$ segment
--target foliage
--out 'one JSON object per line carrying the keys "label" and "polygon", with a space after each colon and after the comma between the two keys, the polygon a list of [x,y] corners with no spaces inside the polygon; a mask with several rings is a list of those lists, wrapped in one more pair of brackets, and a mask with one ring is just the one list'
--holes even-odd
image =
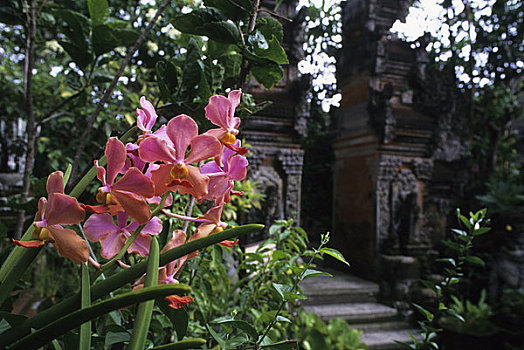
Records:
{"label": "foliage", "polygon": [[[484,301],[485,295],[479,300],[478,307],[468,301],[464,305],[457,295],[461,296],[462,292],[458,287],[464,282],[465,270],[468,265],[484,265],[484,260],[472,254],[473,240],[491,230],[485,225],[490,222],[486,217],[487,210],[483,209],[475,213],[469,212],[469,219],[457,210],[457,216],[459,223],[465,229],[452,229],[452,238],[444,240],[443,244],[449,249],[450,253],[448,257],[438,259],[435,261],[444,264],[444,278],[439,281],[420,280],[422,284],[433,292],[435,296],[434,304],[430,309],[417,304],[413,304],[414,308],[419,312],[422,318],[418,323],[422,330],[422,339],[418,340],[411,336],[413,344],[397,342],[408,349],[419,349],[423,350],[440,349],[436,337],[443,330],[439,327],[453,323],[454,325],[458,322],[465,331],[469,331],[480,325],[487,328],[492,326],[487,319],[491,314],[491,308]],[[454,331],[458,331],[457,327],[453,327]]]}
{"label": "foliage", "polygon": [[[184,271],[195,292],[195,309],[190,310],[190,328],[194,337],[202,337],[209,331],[214,339],[208,341],[207,348],[211,349],[218,344],[222,349],[233,348],[247,349],[268,346],[284,339],[296,339],[301,347],[307,347],[306,343],[311,343],[311,337],[318,338],[316,331],[317,326],[326,329],[327,325],[316,317],[299,310],[295,315],[296,302],[305,297],[301,292],[298,283],[303,279],[315,276],[329,275],[312,268],[315,258],[336,252],[322,247],[330,239],[326,236],[318,249],[309,250],[307,244],[307,235],[304,230],[293,225],[293,220],[277,222],[271,226],[269,238],[252,251],[243,252],[236,247],[230,248],[215,246],[191,262],[188,266],[193,271]],[[346,346],[357,346],[359,342],[358,332],[335,322],[330,328],[328,337],[325,341],[334,343],[341,337],[349,341]],[[310,260],[305,264],[305,257]],[[339,254],[339,259],[344,260]]]}
{"label": "foliage", "polygon": [[355,329],[349,328],[347,322],[340,318],[331,319],[328,324],[324,323],[317,314],[311,314],[299,310],[297,313],[297,320],[295,324],[295,331],[298,335],[297,337],[301,342],[301,348],[308,350],[320,349],[347,350],[364,350],[368,347],[363,343],[361,343],[360,338],[361,331]]}
{"label": "foliage", "polygon": [[475,335],[489,335],[495,333],[495,328],[490,319],[493,315],[492,307],[486,302],[486,290],[482,290],[480,299],[476,305],[469,300],[464,301],[453,295],[451,296],[452,302],[449,306],[453,313],[462,316],[463,321],[456,318],[444,317],[440,320],[443,327],[447,328],[459,333]]}

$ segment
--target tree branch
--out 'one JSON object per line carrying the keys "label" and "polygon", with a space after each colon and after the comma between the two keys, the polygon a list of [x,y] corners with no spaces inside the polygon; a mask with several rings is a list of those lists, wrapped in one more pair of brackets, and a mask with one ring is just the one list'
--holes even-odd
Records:
{"label": "tree branch", "polygon": [[[30,176],[33,170],[35,153],[36,137],[36,127],[32,93],[33,85],[33,77],[34,57],[35,51],[34,44],[34,40],[36,32],[36,6],[37,0],[32,0],[29,8],[27,8],[27,3],[25,3],[26,11],[26,40],[24,64],[24,96],[27,114],[26,134],[27,136],[27,147],[25,151],[25,161],[23,177],[23,185],[21,195],[21,200],[23,204],[29,195],[30,187]],[[18,223],[14,235],[15,239],[20,239],[22,230],[23,230],[25,221],[25,209],[18,212]]]}
{"label": "tree branch", "polygon": [[101,112],[104,105],[108,100],[112,92],[116,86],[120,77],[129,63],[134,54],[145,39],[165,9],[173,0],[165,0],[160,6],[150,22],[143,31],[140,36],[128,52],[115,76],[94,111],[89,118],[88,123],[80,139],[80,142],[74,157],[71,174],[72,181],[68,183],[73,184],[76,178],[76,174],[80,159],[84,150],[88,136],[93,126],[96,119]]}

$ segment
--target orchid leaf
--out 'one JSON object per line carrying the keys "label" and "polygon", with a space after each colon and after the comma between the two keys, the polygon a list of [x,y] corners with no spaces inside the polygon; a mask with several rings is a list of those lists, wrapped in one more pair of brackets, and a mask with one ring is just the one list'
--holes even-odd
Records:
{"label": "orchid leaf", "polygon": [[[21,339],[9,349],[11,350],[35,349],[49,342],[59,336],[87,321],[93,319],[109,312],[115,310],[145,301],[174,294],[184,294],[189,292],[190,288],[184,284],[169,284],[144,288],[140,290],[121,294],[114,297],[97,303],[83,309],[72,312],[51,322],[48,321],[46,326],[39,329]],[[0,340],[0,348],[4,347],[9,344],[7,337],[3,336]]]}
{"label": "orchid leaf", "polygon": [[[0,349],[2,344],[8,344],[15,341],[28,334],[32,328],[37,329],[44,327],[49,324],[49,319],[56,319],[65,315],[80,304],[80,295],[78,294],[68,298],[28,319],[21,325],[15,329],[8,330],[0,339]],[[174,248],[160,255],[159,267],[195,251],[220,242],[224,240],[228,240],[241,235],[260,231],[265,226],[257,224],[250,224],[229,229],[195,240]],[[147,262],[141,262],[110,277],[92,286],[91,291],[92,300],[98,299],[121,287],[126,284],[134,281],[145,273]],[[27,250],[24,250],[31,252],[35,249]]]}
{"label": "orchid leaf", "polygon": [[[148,332],[154,304],[154,300],[149,300],[140,304],[139,304],[134,327],[129,347],[130,350],[142,350],[144,347]],[[147,268],[144,286],[145,288],[157,285],[158,281],[159,253],[159,245],[156,236],[153,236],[150,245],[150,250],[147,262]]]}
{"label": "orchid leaf", "polygon": [[171,308],[166,300],[162,298],[158,298],[160,299],[156,299],[156,304],[164,314],[168,317],[172,324],[175,330],[178,339],[183,339],[187,331],[188,325],[188,319],[189,319],[187,311],[184,308],[176,309]]}
{"label": "orchid leaf", "polygon": [[[89,274],[87,263],[81,263],[81,305],[82,309],[88,308],[91,304],[90,283]],[[89,350],[91,347],[91,319],[81,325],[80,329],[79,350]]]}

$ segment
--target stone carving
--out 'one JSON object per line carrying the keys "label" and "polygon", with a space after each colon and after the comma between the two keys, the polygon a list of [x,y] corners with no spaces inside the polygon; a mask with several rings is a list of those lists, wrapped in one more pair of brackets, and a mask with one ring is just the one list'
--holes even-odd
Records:
{"label": "stone carving", "polygon": [[[258,189],[265,197],[261,209],[253,208],[248,215],[248,221],[260,223],[265,225],[267,231],[272,224],[276,220],[284,219],[283,202],[283,188],[284,188],[282,179],[272,166],[260,166],[250,174],[250,178],[254,179],[258,185]],[[260,232],[247,237],[247,241],[256,241],[264,239],[265,232]]]}
{"label": "stone carving", "polygon": [[383,155],[374,170],[377,174],[376,181],[377,228],[377,236],[379,244],[379,250],[384,253],[409,255],[411,246],[426,245],[428,240],[422,232],[423,212],[418,200],[423,194],[423,185],[431,176],[433,162],[429,159],[408,159],[397,156],[387,156]]}

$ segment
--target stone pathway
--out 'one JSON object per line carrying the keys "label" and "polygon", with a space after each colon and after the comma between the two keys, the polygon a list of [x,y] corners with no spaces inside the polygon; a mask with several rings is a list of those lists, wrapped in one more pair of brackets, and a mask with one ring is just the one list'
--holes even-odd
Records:
{"label": "stone pathway", "polygon": [[376,299],[379,289],[378,284],[336,271],[329,271],[334,277],[314,277],[304,280],[301,284],[302,289],[308,297],[303,304],[304,310],[317,314],[322,320],[326,321],[332,318],[339,317],[347,321],[351,327],[362,330],[361,340],[368,345],[368,350],[385,350],[402,349],[402,347],[395,343],[395,340],[410,342],[408,334],[418,335],[418,330],[414,328],[401,317],[395,308],[377,303]]}

